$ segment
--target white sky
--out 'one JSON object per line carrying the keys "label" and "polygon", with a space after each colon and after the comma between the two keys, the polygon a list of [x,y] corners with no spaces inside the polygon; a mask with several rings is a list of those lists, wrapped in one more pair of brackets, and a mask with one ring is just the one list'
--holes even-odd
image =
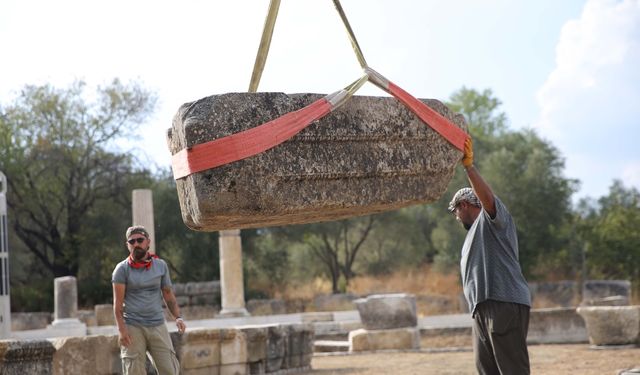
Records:
{"label": "white sky", "polygon": [[[614,178],[622,179],[626,185],[640,188],[640,153],[636,144],[640,136],[640,0],[542,0],[538,1],[488,0],[341,0],[369,65],[417,97],[445,99],[462,86],[482,90],[489,87],[502,102],[513,129],[532,127],[559,148],[567,163],[566,176],[581,180],[583,186],[575,198],[605,196]],[[104,1],[70,0],[1,0],[0,5],[0,102],[7,102],[25,83],[65,85],[78,78],[93,84],[107,83],[116,77],[124,80],[137,79],[160,95],[158,111],[141,132],[148,156],[160,166],[169,166],[170,156],[164,136],[179,105],[208,95],[247,90],[269,0],[185,0],[181,1],[117,0]],[[261,81],[260,91],[329,93],[338,90],[361,75],[360,69],[331,0],[282,0],[269,58]],[[370,83],[358,93],[365,95],[384,95]]]}

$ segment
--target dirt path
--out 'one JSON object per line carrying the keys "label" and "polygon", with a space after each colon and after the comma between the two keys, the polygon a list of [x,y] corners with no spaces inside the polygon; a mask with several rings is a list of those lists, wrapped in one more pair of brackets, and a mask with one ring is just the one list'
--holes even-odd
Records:
{"label": "dirt path", "polygon": [[[328,356],[315,356],[312,361],[312,370],[310,374],[321,375],[338,374],[342,375],[351,374],[403,374],[472,375],[476,374],[472,351],[458,352],[432,353],[421,352],[386,353]],[[616,375],[621,370],[640,365],[640,348],[614,349],[600,350],[590,349],[588,345],[535,345],[529,347],[532,375],[558,375],[569,374],[592,375]]]}

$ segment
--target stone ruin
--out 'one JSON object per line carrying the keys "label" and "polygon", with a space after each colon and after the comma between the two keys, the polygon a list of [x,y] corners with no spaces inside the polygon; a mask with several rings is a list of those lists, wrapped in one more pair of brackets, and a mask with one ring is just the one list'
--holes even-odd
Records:
{"label": "stone ruin", "polygon": [[358,310],[364,328],[349,332],[349,351],[353,352],[398,349],[410,349],[414,350],[420,348],[420,333],[417,324],[416,305],[415,296],[407,294],[387,294],[383,295],[371,295],[366,298],[360,299],[354,301]]}
{"label": "stone ruin", "polygon": [[[314,332],[310,324],[269,324],[271,325],[248,326],[233,328],[209,328],[191,329],[181,335],[172,331],[171,336],[181,367],[181,374],[188,375],[213,374],[232,374],[236,375],[281,373],[285,371],[304,371],[310,369],[313,348]],[[66,337],[41,340],[0,340],[0,373],[4,375],[47,374],[57,375],[76,374],[85,374],[108,375],[121,373],[121,363],[119,355],[118,336],[113,334],[78,337]]]}

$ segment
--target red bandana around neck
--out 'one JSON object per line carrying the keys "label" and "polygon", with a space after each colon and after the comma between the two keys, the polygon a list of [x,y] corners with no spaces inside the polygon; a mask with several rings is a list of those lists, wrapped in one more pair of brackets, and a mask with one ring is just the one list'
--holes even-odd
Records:
{"label": "red bandana around neck", "polygon": [[152,260],[155,258],[159,258],[157,255],[149,253],[147,258],[145,260],[137,262],[132,258],[131,253],[127,259],[129,264],[132,268],[137,269],[143,268],[148,269],[150,268],[152,264]]}

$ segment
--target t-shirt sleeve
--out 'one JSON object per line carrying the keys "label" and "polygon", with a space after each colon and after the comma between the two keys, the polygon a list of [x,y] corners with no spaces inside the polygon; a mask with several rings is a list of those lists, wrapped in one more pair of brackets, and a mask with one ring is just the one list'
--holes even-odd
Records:
{"label": "t-shirt sleeve", "polygon": [[485,215],[486,220],[496,227],[497,229],[501,229],[505,227],[507,221],[510,214],[504,205],[500,200],[500,199],[494,196],[494,198],[496,209],[496,216],[492,219],[487,212],[483,208],[483,215]]}
{"label": "t-shirt sleeve", "polygon": [[126,284],[126,276],[124,267],[126,267],[121,263],[116,266],[116,267],[113,272],[112,277],[112,283],[125,284]]}

